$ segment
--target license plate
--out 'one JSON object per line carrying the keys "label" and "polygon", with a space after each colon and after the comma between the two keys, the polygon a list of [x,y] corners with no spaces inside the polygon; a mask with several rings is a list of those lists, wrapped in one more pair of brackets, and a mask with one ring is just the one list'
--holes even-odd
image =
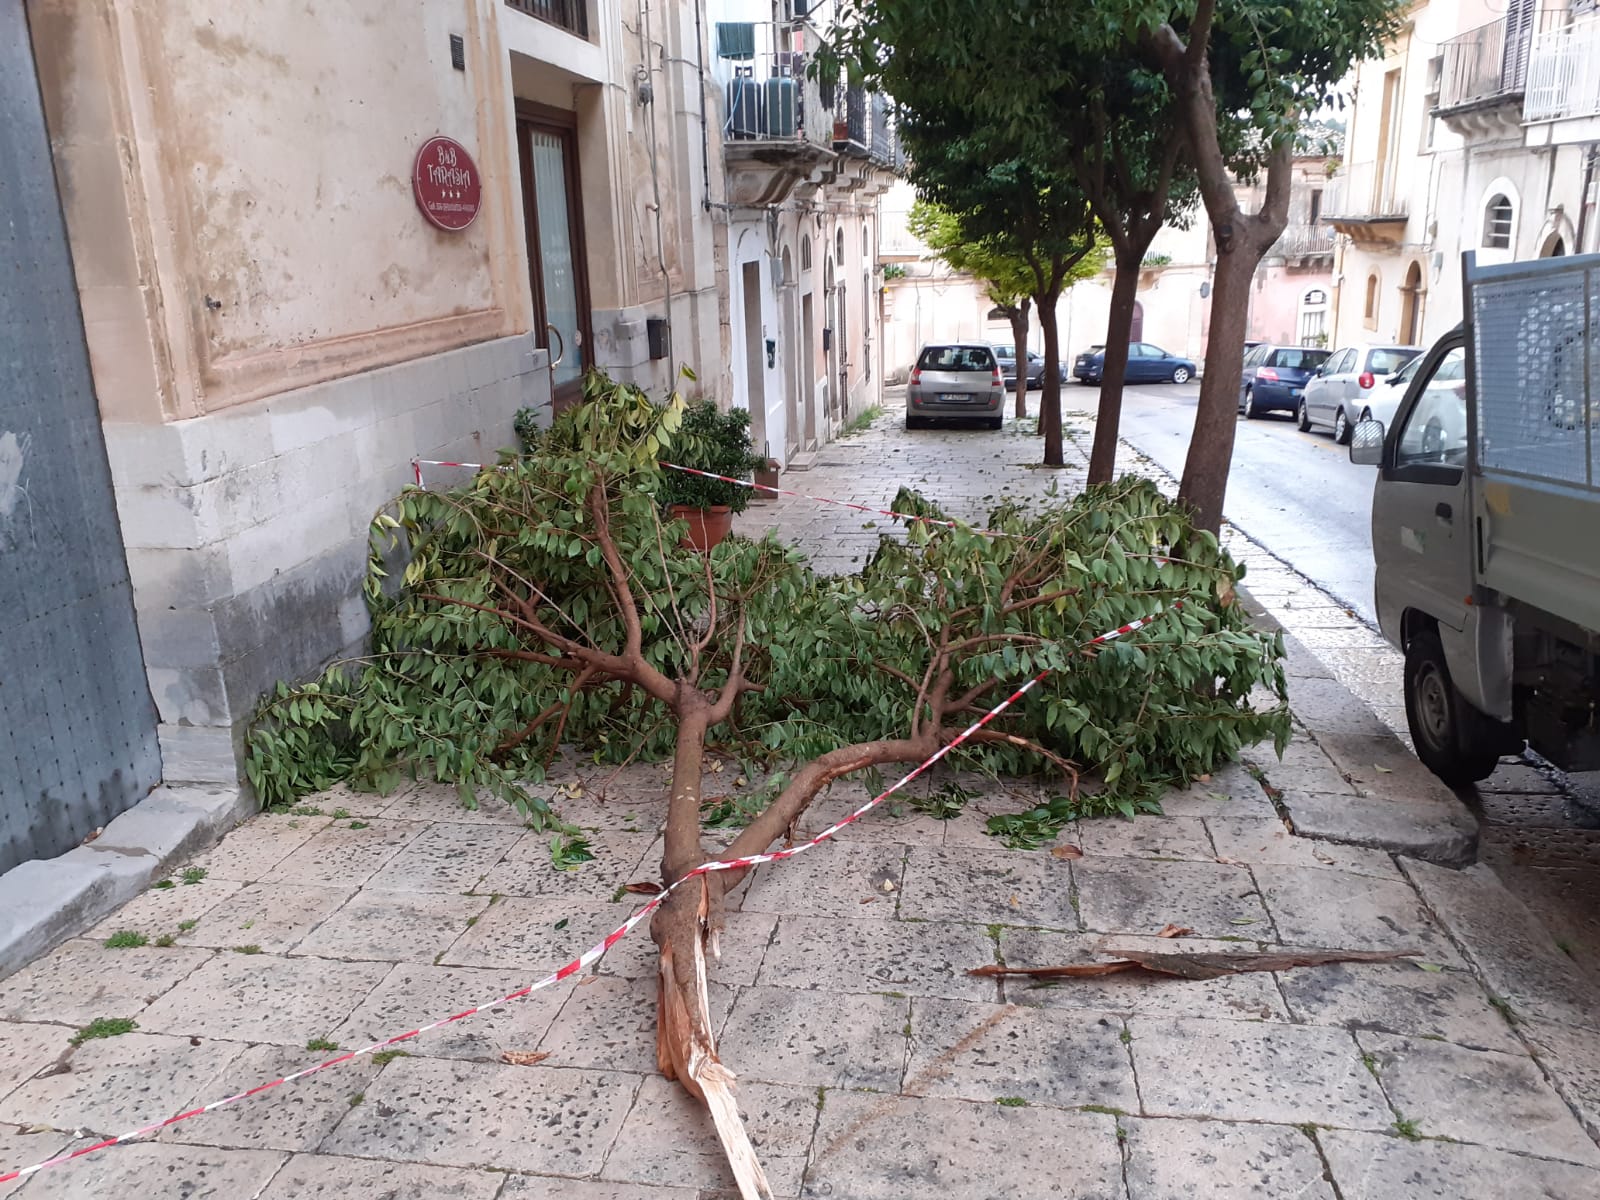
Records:
{"label": "license plate", "polygon": [[943,393],[939,398],[942,403],[969,403],[975,398],[967,393]]}

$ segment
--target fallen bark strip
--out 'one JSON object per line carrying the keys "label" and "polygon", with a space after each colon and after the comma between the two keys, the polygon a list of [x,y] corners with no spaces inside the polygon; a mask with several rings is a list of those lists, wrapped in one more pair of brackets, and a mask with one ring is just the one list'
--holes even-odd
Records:
{"label": "fallen bark strip", "polygon": [[1215,952],[1119,951],[1124,957],[1107,962],[1037,967],[1015,967],[992,964],[972,969],[967,974],[974,976],[1021,976],[1039,979],[1100,977],[1135,971],[1194,980],[1203,980],[1252,972],[1267,972],[1346,962],[1387,962],[1420,956],[1417,950],[1381,951],[1311,949],[1296,951],[1254,953],[1248,952]]}

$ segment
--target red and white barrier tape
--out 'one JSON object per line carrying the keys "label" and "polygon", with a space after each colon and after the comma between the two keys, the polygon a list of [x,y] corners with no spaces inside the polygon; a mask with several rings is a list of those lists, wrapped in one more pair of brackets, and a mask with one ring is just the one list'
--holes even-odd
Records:
{"label": "red and white barrier tape", "polygon": [[[1052,672],[1040,672],[908,774],[856,810],[806,842],[776,851],[702,864],[660,892],[609,935],[549,975],[524,988],[356,1050],[352,1050],[305,1069],[73,1151],[0,1176],[0,1185],[126,1142],[136,1140],[176,1124],[231,1105],[344,1063],[382,1050],[475,1015],[502,1006],[560,982],[599,960],[607,951],[654,912],[678,888],[693,879],[718,871],[739,870],[792,858],[825,842],[914,780],[996,718]],[[1126,624],[1083,643],[1084,647],[1110,642],[1149,625],[1163,614],[1155,614]]]}

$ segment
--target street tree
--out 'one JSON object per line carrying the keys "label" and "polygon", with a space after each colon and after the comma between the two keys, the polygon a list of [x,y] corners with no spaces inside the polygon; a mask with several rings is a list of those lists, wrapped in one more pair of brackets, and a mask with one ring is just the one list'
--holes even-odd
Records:
{"label": "street tree", "polygon": [[1025,259],[998,251],[991,242],[971,239],[962,226],[958,215],[936,204],[918,198],[909,212],[907,224],[909,232],[955,272],[972,276],[980,282],[987,297],[1008,319],[1017,356],[1017,378],[1015,382],[1015,416],[1026,417],[1026,366],[1024,358],[1028,335],[1033,274]]}
{"label": "street tree", "polygon": [[[1217,255],[1204,380],[1180,494],[1204,529],[1219,528],[1231,453],[1251,278],[1261,259],[1285,228],[1295,133],[1355,62],[1376,52],[1395,32],[1403,0],[1320,0],[1290,8],[1263,0],[1079,0],[1049,5],[994,5],[975,0],[847,0],[837,32],[858,63],[913,113],[925,104],[961,111],[973,127],[992,129],[1034,164],[1056,162],[1065,149],[1087,196],[1104,167],[1107,184],[1116,178],[1116,131],[1147,130],[1145,139],[1122,137],[1123,154],[1137,147],[1143,170],[1126,172],[1135,182],[1121,197],[1123,214],[1133,211],[1127,199],[1146,193],[1146,214],[1167,209],[1154,203],[1170,157],[1190,172],[1209,220]],[[1252,214],[1238,203],[1236,182],[1263,177],[1263,204]],[[1097,211],[1116,247],[1112,206],[1103,192]],[[1127,86],[1106,87],[1107,78],[1121,72]],[[1115,446],[1101,444],[1100,472]],[[1103,103],[1105,121],[1095,120],[1095,103]],[[1131,264],[1131,248],[1118,247]]]}
{"label": "street tree", "polygon": [[1071,172],[1030,161],[1019,144],[1005,140],[998,130],[972,127],[968,114],[929,102],[921,110],[903,113],[899,128],[911,163],[909,174],[921,197],[956,215],[960,235],[1026,267],[1024,279],[1041,327],[1044,359],[1039,425],[1044,440],[1043,463],[1059,468],[1065,463],[1061,411],[1061,348],[1056,317],[1060,298],[1073,281],[1100,270],[1094,217]]}
{"label": "street tree", "polygon": [[[908,218],[908,230],[953,270],[979,279],[989,300],[1005,314],[1011,326],[1018,366],[1015,394],[1015,416],[1026,417],[1027,378],[1025,357],[1033,290],[1037,282],[1032,267],[1023,256],[998,249],[994,238],[974,237],[965,228],[962,216],[925,199],[916,200]],[[1069,290],[1076,283],[1093,277],[1102,270],[1102,256],[1090,252],[1068,269],[1065,287]]]}

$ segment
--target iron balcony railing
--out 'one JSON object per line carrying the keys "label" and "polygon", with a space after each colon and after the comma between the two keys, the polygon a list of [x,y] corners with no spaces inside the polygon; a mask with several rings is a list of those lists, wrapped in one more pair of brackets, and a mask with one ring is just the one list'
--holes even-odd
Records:
{"label": "iron balcony railing", "polygon": [[1321,219],[1322,224],[1333,224],[1342,220],[1350,222],[1403,221],[1407,218],[1407,198],[1398,183],[1398,173],[1393,163],[1383,170],[1377,162],[1348,164],[1329,181],[1324,191]]}
{"label": "iron balcony railing", "polygon": [[1331,226],[1320,224],[1294,224],[1286,227],[1284,232],[1268,253],[1290,258],[1301,258],[1324,254],[1331,254],[1334,246],[1335,234]]}
{"label": "iron balcony railing", "polygon": [[822,45],[814,28],[766,23],[719,23],[712,32],[713,73],[722,95],[723,136],[728,142],[758,142],[809,143],[827,148],[833,142],[832,112],[823,104],[821,87],[807,70]]}
{"label": "iron balcony railing", "polygon": [[587,0],[506,0],[507,5],[513,9],[549,23],[583,38],[588,39],[588,24]]}
{"label": "iron balcony railing", "polygon": [[1535,122],[1600,115],[1600,15],[1584,23],[1539,34],[1533,41],[1530,53],[1523,109],[1525,122]]}
{"label": "iron balcony railing", "polygon": [[1561,27],[1571,18],[1567,9],[1538,10],[1517,0],[1511,0],[1508,15],[1443,42],[1438,112],[1444,113],[1497,100],[1520,98],[1526,89],[1533,40],[1538,33]]}
{"label": "iron balcony railing", "polygon": [[836,88],[833,142],[835,150],[864,155],[877,164],[898,172],[903,167],[904,157],[898,142],[892,102],[888,97],[856,85]]}

